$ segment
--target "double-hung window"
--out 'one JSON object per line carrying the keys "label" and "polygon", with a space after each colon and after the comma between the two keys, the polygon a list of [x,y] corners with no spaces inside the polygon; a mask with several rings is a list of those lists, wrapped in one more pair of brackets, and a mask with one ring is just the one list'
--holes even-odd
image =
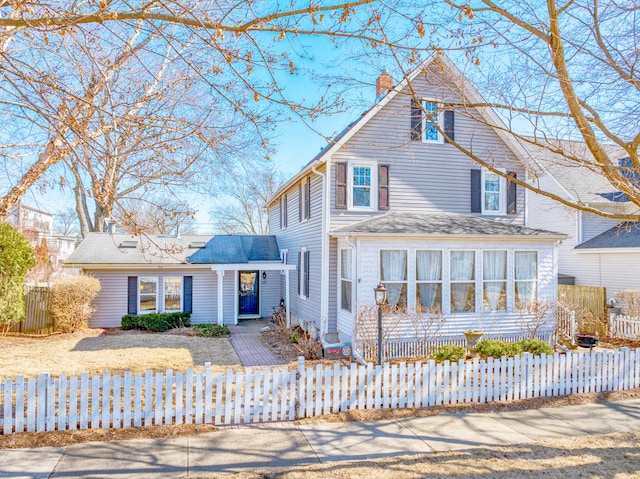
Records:
{"label": "double-hung window", "polygon": [[538,257],[536,251],[514,251],[515,280],[515,294],[516,308],[535,302],[537,298],[538,270]]}
{"label": "double-hung window", "polygon": [[176,312],[182,310],[182,277],[165,276],[164,279],[164,312]]}
{"label": "double-hung window", "polygon": [[418,251],[416,253],[416,306],[419,311],[442,311],[442,251]]}
{"label": "double-hung window", "polygon": [[348,177],[349,190],[348,205],[349,209],[360,210],[373,210],[377,209],[377,195],[378,175],[376,163],[369,162],[367,163],[353,163],[349,164]]}
{"label": "double-hung window", "polygon": [[286,193],[281,199],[280,207],[281,221],[281,227],[282,229],[287,228],[288,222],[288,199]]}
{"label": "double-hung window", "polygon": [[305,298],[309,297],[310,282],[309,269],[310,264],[309,255],[309,251],[304,247],[300,250],[299,263],[299,293],[300,297]]}
{"label": "double-hung window", "polygon": [[307,177],[300,185],[299,190],[299,206],[300,214],[299,212],[300,221],[306,220],[310,218],[310,202],[311,182],[311,178]]}
{"label": "double-hung window", "polygon": [[481,195],[482,201],[482,214],[504,214],[506,210],[506,182],[505,178],[495,173],[485,169],[482,169],[482,191]]}
{"label": "double-hung window", "polygon": [[450,287],[451,291],[450,306],[452,313],[461,312],[475,312],[475,251],[450,251]]}
{"label": "double-hung window", "polygon": [[507,252],[503,250],[495,251],[483,251],[483,300],[484,310],[491,311],[506,310],[507,272]]}
{"label": "double-hung window", "polygon": [[139,277],[139,283],[138,288],[139,294],[138,298],[139,298],[138,310],[139,314],[154,313],[158,311],[158,277]]}
{"label": "double-hung window", "polygon": [[442,137],[439,133],[436,124],[441,127],[441,113],[438,108],[438,103],[434,101],[423,101],[422,103],[424,110],[422,130],[423,132],[423,141],[428,142],[442,142]]}
{"label": "double-hung window", "polygon": [[380,267],[381,275],[380,279],[387,291],[387,302],[392,312],[403,312],[407,310],[407,250],[381,250],[380,255]]}
{"label": "double-hung window", "polygon": [[352,310],[352,293],[353,275],[352,271],[353,267],[352,258],[352,249],[340,249],[340,287],[341,309],[351,312]]}

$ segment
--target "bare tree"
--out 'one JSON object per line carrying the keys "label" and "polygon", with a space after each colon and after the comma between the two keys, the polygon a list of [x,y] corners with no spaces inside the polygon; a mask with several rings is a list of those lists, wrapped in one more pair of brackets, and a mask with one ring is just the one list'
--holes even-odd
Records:
{"label": "bare tree", "polygon": [[60,212],[59,212],[54,215],[54,231],[65,236],[76,236],[80,234],[80,230],[79,226],[78,217],[74,208],[68,208]]}
{"label": "bare tree", "polygon": [[215,183],[215,187],[218,192],[218,199],[216,207],[209,212],[216,230],[229,234],[248,234],[255,235],[268,233],[268,215],[265,207],[266,203],[284,181],[283,177],[275,171],[273,164],[259,159],[240,162],[224,170]]}
{"label": "bare tree", "polygon": [[193,234],[197,233],[194,217],[195,212],[190,210],[188,205],[172,199],[154,200],[142,199],[126,200],[119,203],[114,219],[119,226],[135,234],[159,234],[166,235]]}

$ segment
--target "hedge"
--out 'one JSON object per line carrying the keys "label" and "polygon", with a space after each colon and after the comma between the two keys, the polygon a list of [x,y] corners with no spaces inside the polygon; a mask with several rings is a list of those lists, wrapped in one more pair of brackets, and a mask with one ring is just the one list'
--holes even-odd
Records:
{"label": "hedge", "polygon": [[126,315],[122,317],[121,326],[123,330],[139,329],[157,332],[162,332],[171,329],[190,326],[190,312],[175,312],[173,313],[153,313],[142,315]]}

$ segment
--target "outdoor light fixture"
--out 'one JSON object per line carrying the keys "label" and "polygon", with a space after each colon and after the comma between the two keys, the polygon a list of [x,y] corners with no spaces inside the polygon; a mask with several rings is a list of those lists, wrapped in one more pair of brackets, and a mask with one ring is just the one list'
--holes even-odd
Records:
{"label": "outdoor light fixture", "polygon": [[374,288],[374,293],[375,301],[377,305],[378,309],[378,353],[377,364],[380,365],[382,364],[382,306],[386,300],[386,293],[387,291],[384,285],[380,282],[376,288]]}
{"label": "outdoor light fixture", "polygon": [[266,280],[267,279],[267,275],[266,271],[263,271],[262,276],[263,280]]}

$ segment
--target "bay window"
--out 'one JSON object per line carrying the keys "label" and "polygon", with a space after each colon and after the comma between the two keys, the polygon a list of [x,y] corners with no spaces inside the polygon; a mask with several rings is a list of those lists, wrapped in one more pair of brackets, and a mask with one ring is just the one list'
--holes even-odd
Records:
{"label": "bay window", "polygon": [[497,310],[506,310],[507,274],[507,251],[483,251],[483,300],[484,310],[496,311]]}
{"label": "bay window", "polygon": [[442,251],[416,251],[416,309],[422,311],[426,310],[435,311],[442,311]]}
{"label": "bay window", "polygon": [[387,302],[392,312],[403,312],[407,310],[407,250],[380,250],[380,266],[381,276],[380,280],[384,285],[387,290]]}
{"label": "bay window", "polygon": [[538,266],[538,259],[536,251],[516,251],[514,254],[515,278],[515,296],[516,308],[520,308],[521,306],[535,302],[537,298]]}
{"label": "bay window", "polygon": [[475,312],[475,251],[451,251],[450,258],[450,284],[451,292],[450,305],[452,313],[461,312]]}

